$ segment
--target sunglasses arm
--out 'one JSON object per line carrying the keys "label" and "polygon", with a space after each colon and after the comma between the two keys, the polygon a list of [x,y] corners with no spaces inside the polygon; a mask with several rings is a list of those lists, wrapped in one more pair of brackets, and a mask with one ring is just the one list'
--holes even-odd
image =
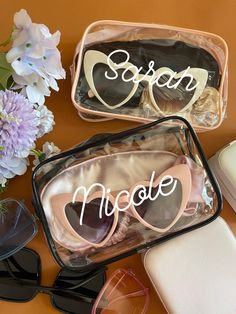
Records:
{"label": "sunglasses arm", "polygon": [[[89,282],[95,278],[99,275],[107,270],[107,267],[102,267],[94,271],[89,274],[86,274],[86,275],[79,278],[78,277],[79,283],[76,285],[74,285],[66,288],[66,289],[71,290],[73,290],[78,288],[84,285]],[[11,269],[10,264],[9,262],[13,263],[14,266],[22,273],[24,273],[24,277],[28,275],[29,274],[30,275],[32,274],[28,272],[18,264],[14,258],[14,256],[12,256],[7,259],[3,260],[4,263],[7,270],[12,278],[19,281],[24,282],[24,279],[28,279],[26,278],[22,279],[14,275],[14,273]],[[88,293],[92,292],[90,289],[82,288],[88,291]],[[86,277],[82,280],[80,279],[84,277]]]}
{"label": "sunglasses arm", "polygon": [[107,269],[107,267],[101,267],[101,268],[83,276],[84,278],[85,276],[85,278],[81,280],[81,278],[79,278],[77,279],[81,281],[76,285],[74,285],[66,288],[69,290],[73,290],[78,288],[84,285],[92,280],[102,273],[104,273]]}
{"label": "sunglasses arm", "polygon": [[110,305],[114,303],[122,300],[128,298],[132,298],[144,296],[148,296],[149,290],[149,288],[145,288],[145,289],[138,291],[137,291],[124,295],[118,297],[113,299],[109,304]]}
{"label": "sunglasses arm", "polygon": [[[89,282],[95,278],[101,273],[106,271],[106,267],[102,267],[99,269],[94,271],[89,274],[86,275],[85,279],[82,280],[78,278],[81,281],[76,285],[72,286],[65,289],[57,287],[50,287],[35,285],[30,284],[30,283],[24,280],[28,278],[26,278],[22,279],[14,275],[14,274],[11,269],[9,262],[11,261],[15,266],[19,270],[25,274],[23,275],[31,274],[26,271],[15,261],[14,257],[10,257],[9,259],[4,260],[4,262],[5,266],[11,277],[15,280],[17,284],[34,288],[43,293],[47,293],[51,294],[55,293],[60,294],[65,297],[72,298],[72,299],[77,298],[82,299],[80,300],[88,303],[93,304],[95,300],[97,297],[97,293],[96,293],[92,290],[82,287],[80,287]],[[80,288],[80,292],[73,291],[73,290],[77,289]]]}
{"label": "sunglasses arm", "polygon": [[15,286],[29,287],[38,291],[39,292],[49,294],[53,296],[53,294],[60,295],[60,296],[75,300],[76,299],[92,304],[94,303],[96,298],[97,298],[97,293],[89,289],[88,289],[81,287],[81,294],[80,292],[72,291],[71,290],[51,287],[36,285],[31,284],[26,281],[18,279],[13,283],[12,280],[10,283],[8,278],[1,278],[1,283],[3,283],[12,287]]}
{"label": "sunglasses arm", "polygon": [[[39,286],[38,289],[39,291],[43,293],[54,294],[54,292],[57,296],[59,295],[65,297],[69,299],[78,299],[84,302],[86,302],[92,304],[94,303],[96,298],[97,298],[97,293],[89,289],[84,288],[82,287],[80,288],[80,292],[72,291],[67,289],[55,288],[43,286]],[[37,287],[38,286],[34,287],[37,288]]]}

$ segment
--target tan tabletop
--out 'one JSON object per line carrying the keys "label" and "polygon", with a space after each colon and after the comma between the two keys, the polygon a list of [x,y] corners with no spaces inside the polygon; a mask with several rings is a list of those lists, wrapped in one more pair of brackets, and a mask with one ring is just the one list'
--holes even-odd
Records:
{"label": "tan tabletop", "polygon": [[[42,0],[38,1],[26,0],[2,0],[0,4],[1,9],[0,30],[0,41],[6,39],[11,29],[13,14],[21,8],[25,8],[31,16],[34,22],[47,24],[52,33],[58,29],[62,32],[60,48],[62,53],[63,64],[67,72],[67,80],[59,81],[60,91],[47,98],[46,103],[55,115],[56,125],[53,131],[38,142],[38,148],[46,141],[52,141],[62,149],[68,148],[97,133],[112,131],[116,131],[135,126],[135,122],[115,121],[93,124],[81,120],[71,103],[70,94],[71,89],[69,67],[71,63],[76,44],[81,37],[86,26],[93,21],[101,19],[114,19],[118,20],[166,24],[212,32],[218,34],[224,38],[228,44],[230,56],[229,71],[229,94],[227,116],[221,127],[214,131],[198,135],[208,157],[225,144],[236,138],[236,38],[235,34],[236,22],[236,2],[232,0],[191,0],[185,1],[171,0],[149,0],[145,1],[135,0],[121,0],[117,1],[105,0]],[[0,302],[0,313],[13,314],[47,314],[58,313],[50,303],[50,298],[46,295],[39,294],[30,302],[21,304],[17,303]],[[52,285],[59,268],[53,259],[47,245],[40,225],[38,234],[28,246],[40,254],[42,262],[42,285]],[[108,266],[110,271],[120,267],[130,267],[134,269],[146,286],[150,287],[151,293],[151,301],[148,314],[159,314],[166,313],[159,299],[153,289],[146,275],[139,256],[135,255]],[[25,199],[28,207],[33,211],[31,203],[31,171],[29,167],[27,174],[12,180],[6,195],[20,199]],[[222,215],[236,234],[236,215],[225,200]]]}

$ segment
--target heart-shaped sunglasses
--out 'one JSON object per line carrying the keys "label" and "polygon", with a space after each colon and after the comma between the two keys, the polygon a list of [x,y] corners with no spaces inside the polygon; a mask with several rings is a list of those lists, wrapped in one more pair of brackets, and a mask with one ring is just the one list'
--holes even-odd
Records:
{"label": "heart-shaped sunglasses", "polygon": [[[152,104],[155,110],[161,114],[165,114],[170,110],[166,108],[166,101],[160,101],[161,88],[167,88],[174,91],[170,92],[180,95],[176,98],[183,99],[183,93],[189,92],[191,98],[189,98],[187,103],[179,107],[179,105],[169,113],[176,114],[184,112],[192,107],[192,106],[202,94],[206,86],[208,79],[208,71],[202,68],[190,67],[178,73],[167,67],[162,67],[154,70],[152,61],[149,62],[150,68],[146,74],[141,74],[139,69],[130,62],[114,63],[111,58],[102,52],[95,50],[87,50],[85,54],[83,63],[85,76],[90,88],[89,96],[94,96],[105,106],[109,109],[113,109],[118,108],[126,104],[135,94],[139,86],[140,82],[144,82],[148,83],[146,90],[147,90]],[[111,99],[109,100],[106,86],[109,80],[114,82],[117,90],[122,90],[122,95],[118,96],[119,93],[117,91],[117,98],[121,101],[115,104],[113,104]],[[117,54],[122,52],[129,53],[124,50],[117,50]],[[120,84],[124,87],[119,89],[119,85]],[[182,85],[185,81],[186,86]],[[152,75],[148,75],[151,71]],[[165,97],[166,99],[166,95],[161,95]]]}
{"label": "heart-shaped sunglasses", "polygon": [[[192,207],[186,208],[190,199],[192,184],[191,172],[187,164],[178,164],[168,169],[156,178],[153,178],[149,181],[141,181],[135,184],[127,192],[126,190],[113,192],[108,191],[104,196],[104,192],[97,191],[85,198],[86,195],[66,193],[55,195],[51,198],[51,204],[55,217],[66,230],[86,246],[102,247],[108,243],[115,231],[117,227],[119,219],[119,212],[125,212],[130,216],[137,219],[142,225],[159,233],[164,233],[171,229],[178,221],[182,215],[186,216],[193,215],[197,209]],[[167,218],[164,220],[158,218],[158,214],[159,210],[165,210]]]}

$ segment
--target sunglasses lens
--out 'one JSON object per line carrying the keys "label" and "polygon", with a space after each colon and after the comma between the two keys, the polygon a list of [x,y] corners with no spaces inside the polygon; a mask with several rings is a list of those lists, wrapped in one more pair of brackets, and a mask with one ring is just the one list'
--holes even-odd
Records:
{"label": "sunglasses lens", "polygon": [[122,270],[117,270],[114,274],[111,279],[105,285],[103,289],[99,295],[94,306],[92,313],[113,314],[120,314],[141,313],[145,313],[148,303],[148,292],[145,288],[133,275],[126,271]]}
{"label": "sunglasses lens", "polygon": [[[108,216],[105,213],[105,208],[104,208],[106,201],[103,202],[102,214],[102,218],[99,217],[99,213],[100,209],[101,199],[95,199],[88,203],[86,203],[83,216],[82,224],[80,226],[80,219],[83,206],[83,203],[81,202],[68,203],[65,208],[66,216],[69,222],[72,227],[81,237],[90,242],[95,243],[99,243],[106,237],[110,230],[113,225],[114,219],[114,215]],[[113,205],[108,201],[108,213],[113,209]]]}
{"label": "sunglasses lens", "polygon": [[18,251],[30,241],[33,237],[37,231],[37,227],[33,218],[29,211],[25,207],[22,203],[12,199],[6,199],[1,201],[0,202],[0,260],[8,257],[12,255]]}
{"label": "sunglasses lens", "polygon": [[35,285],[39,284],[40,276],[40,260],[38,255],[33,250],[23,249],[7,259],[0,262],[0,299],[8,301],[27,301],[33,298],[36,293],[36,289],[24,286],[23,284],[21,285],[19,279],[26,281],[30,284]]}
{"label": "sunglasses lens", "polygon": [[[114,106],[126,99],[132,90],[134,83],[131,81],[125,82],[122,78],[122,74],[125,69],[116,70],[117,75],[117,79],[110,79],[106,78],[105,74],[107,71],[107,76],[113,78],[115,73],[110,69],[108,65],[102,64],[100,63],[94,66],[93,73],[93,77],[95,88],[99,96],[110,106]],[[126,71],[125,79],[130,79],[134,74],[130,71]]]}
{"label": "sunglasses lens", "polygon": [[[175,219],[179,212],[182,200],[182,186],[181,182],[177,179],[175,179],[177,183],[172,193],[173,185],[174,183],[166,186],[162,186],[162,190],[163,194],[171,193],[168,195],[163,195],[159,193],[159,186],[151,189],[151,195],[152,199],[148,199],[142,200],[143,190],[137,190],[134,196],[134,200],[135,204],[140,204],[135,206],[136,211],[141,218],[154,227],[158,228],[163,229],[169,226]],[[149,192],[149,186],[145,192],[147,196]]]}
{"label": "sunglasses lens", "polygon": [[[85,302],[79,300],[79,298],[75,299],[69,299],[59,295],[53,294],[52,301],[55,307],[60,310],[67,313],[76,313],[91,314],[92,304]],[[65,271],[61,271],[55,283],[55,287],[64,289],[79,284],[81,279],[78,278],[78,274],[74,272]],[[91,290],[96,296],[102,288],[104,284],[105,280],[105,272],[101,272],[101,273],[85,284],[73,290],[75,292],[81,293],[82,289],[80,288],[85,288]]]}
{"label": "sunglasses lens", "polygon": [[[152,89],[154,98],[156,103],[162,112],[169,114],[173,113],[178,112],[184,108],[190,101],[194,94],[195,90],[190,91],[186,90],[186,88],[189,82],[189,78],[184,78],[178,86],[177,88],[168,88],[167,86],[161,87],[157,86],[157,84],[154,84]],[[168,81],[170,77],[166,76],[162,76],[158,81],[160,85],[163,85],[168,82]],[[179,79],[177,80],[172,79],[170,86],[171,84],[171,86],[175,84]],[[195,86],[196,82],[194,79],[190,87]]]}

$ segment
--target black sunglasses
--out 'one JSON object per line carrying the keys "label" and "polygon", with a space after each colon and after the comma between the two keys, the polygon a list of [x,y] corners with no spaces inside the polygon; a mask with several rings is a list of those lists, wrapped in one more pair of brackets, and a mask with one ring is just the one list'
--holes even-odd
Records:
{"label": "black sunglasses", "polygon": [[52,304],[56,309],[65,313],[78,314],[76,313],[90,314],[96,298],[103,286],[105,281],[105,267],[92,271],[88,274],[81,275],[77,273],[62,269],[57,276],[55,281],[53,287],[40,286],[41,270],[41,263],[39,255],[34,251],[28,248],[24,248],[8,258],[0,261],[0,299],[5,301],[18,302],[27,302],[34,298],[40,292],[50,295]]}

